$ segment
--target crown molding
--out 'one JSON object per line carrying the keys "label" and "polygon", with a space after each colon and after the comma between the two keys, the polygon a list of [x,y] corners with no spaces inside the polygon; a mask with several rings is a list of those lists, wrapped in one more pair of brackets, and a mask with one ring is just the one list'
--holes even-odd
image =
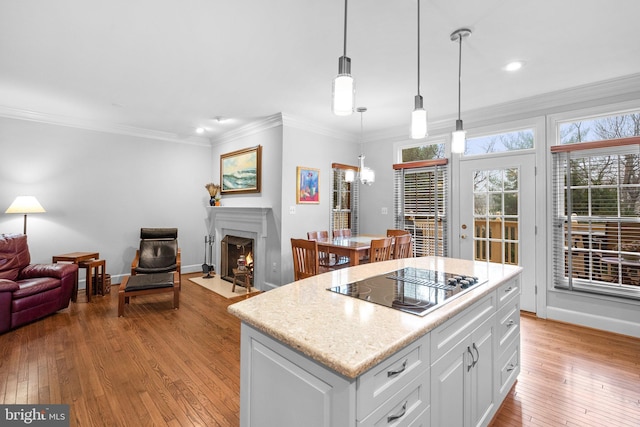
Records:
{"label": "crown molding", "polygon": [[186,144],[205,146],[210,146],[210,142],[207,138],[195,136],[188,136],[182,137],[172,133],[146,129],[114,124],[110,124],[65,116],[18,109],[0,105],[0,117],[8,118],[69,127],[93,131],[131,136],[165,141]]}
{"label": "crown molding", "polygon": [[[627,101],[637,100],[640,107],[640,73],[560,90],[487,107],[463,112],[465,128],[478,127],[501,122],[508,122],[523,119],[544,116],[601,105],[612,105]],[[455,130],[455,121],[458,115],[448,115],[439,117],[429,121],[430,134],[435,135]],[[409,140],[407,129],[403,127],[395,127],[379,133],[373,138],[366,140],[373,142]]]}
{"label": "crown molding", "polygon": [[265,131],[269,129],[283,125],[282,113],[277,113],[270,116],[260,118],[242,126],[224,133],[219,136],[211,137],[210,140],[212,144],[221,144],[230,142],[242,138]]}
{"label": "crown molding", "polygon": [[353,135],[347,132],[339,132],[334,129],[319,125],[313,121],[289,114],[285,113],[282,113],[283,121],[284,125],[289,127],[312,132],[320,135],[329,137],[347,142],[353,142]]}

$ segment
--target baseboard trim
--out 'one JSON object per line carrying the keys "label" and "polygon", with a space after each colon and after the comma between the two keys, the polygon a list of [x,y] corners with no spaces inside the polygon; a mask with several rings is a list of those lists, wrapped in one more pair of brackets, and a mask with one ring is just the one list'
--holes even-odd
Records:
{"label": "baseboard trim", "polygon": [[559,321],[583,326],[595,329],[602,330],[619,334],[640,338],[640,326],[638,323],[606,317],[554,307],[547,307],[547,319]]}

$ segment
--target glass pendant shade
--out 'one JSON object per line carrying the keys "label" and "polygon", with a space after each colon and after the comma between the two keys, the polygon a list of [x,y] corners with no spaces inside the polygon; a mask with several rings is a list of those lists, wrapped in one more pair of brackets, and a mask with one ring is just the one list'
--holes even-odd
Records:
{"label": "glass pendant shade", "polygon": [[353,169],[349,169],[345,171],[345,175],[344,178],[345,182],[352,183],[355,179],[355,172]]}
{"label": "glass pendant shade", "polygon": [[411,139],[421,139],[427,137],[427,113],[425,109],[417,109],[412,112],[411,135]]}
{"label": "glass pendant shade", "polygon": [[456,120],[456,130],[452,134],[451,150],[453,154],[454,153],[461,154],[465,152],[466,146],[466,131],[463,130],[462,120]]}
{"label": "glass pendant shade", "polygon": [[350,58],[343,56],[339,58],[339,70],[338,75],[333,79],[332,100],[332,110],[335,115],[343,116],[352,114],[355,106],[355,83],[353,78],[350,73]]}
{"label": "glass pendant shade", "polygon": [[333,95],[332,110],[335,115],[343,116],[352,114],[355,103],[355,82],[351,75],[347,74],[339,74],[333,81]]}
{"label": "glass pendant shade", "polygon": [[368,167],[363,167],[360,171],[360,179],[362,184],[368,185],[372,185],[375,181],[375,172],[371,169]]}

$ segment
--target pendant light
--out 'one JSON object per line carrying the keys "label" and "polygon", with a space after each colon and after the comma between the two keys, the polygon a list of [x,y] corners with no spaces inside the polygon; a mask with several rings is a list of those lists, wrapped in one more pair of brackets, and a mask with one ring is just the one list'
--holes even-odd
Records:
{"label": "pendant light", "polygon": [[359,178],[361,183],[365,185],[372,185],[375,181],[375,173],[372,169],[365,166],[364,163],[365,156],[364,153],[364,145],[363,122],[363,113],[367,111],[367,107],[358,107],[356,112],[359,112],[361,116],[361,145],[362,151],[359,157]]}
{"label": "pendant light", "polygon": [[339,68],[338,75],[333,79],[332,94],[332,110],[334,114],[342,116],[352,114],[355,103],[355,83],[351,73],[351,59],[346,56],[347,36],[347,0],[345,0],[344,27],[343,56],[339,57]]}
{"label": "pendant light", "polygon": [[427,113],[423,106],[423,98],[420,94],[420,0],[418,0],[417,3],[417,94],[414,99],[414,109],[411,118],[411,139],[419,139],[427,137]]}
{"label": "pendant light", "polygon": [[452,134],[452,138],[451,149],[452,153],[464,153],[466,144],[466,132],[463,128],[463,122],[460,115],[461,95],[461,70],[462,48],[462,42],[463,38],[468,37],[472,31],[464,27],[453,32],[450,36],[451,40],[459,43],[459,55],[458,90],[458,118],[456,121],[456,130]]}

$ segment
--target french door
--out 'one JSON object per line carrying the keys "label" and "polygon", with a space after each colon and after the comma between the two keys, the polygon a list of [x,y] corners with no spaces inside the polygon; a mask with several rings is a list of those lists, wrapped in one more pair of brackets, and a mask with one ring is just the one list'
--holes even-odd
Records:
{"label": "french door", "polygon": [[459,175],[460,190],[459,194],[460,228],[457,235],[459,239],[460,257],[465,259],[523,266],[521,304],[522,310],[536,312],[536,287],[535,190],[535,163],[536,159],[534,154],[525,154],[476,159],[470,158],[460,160]]}

